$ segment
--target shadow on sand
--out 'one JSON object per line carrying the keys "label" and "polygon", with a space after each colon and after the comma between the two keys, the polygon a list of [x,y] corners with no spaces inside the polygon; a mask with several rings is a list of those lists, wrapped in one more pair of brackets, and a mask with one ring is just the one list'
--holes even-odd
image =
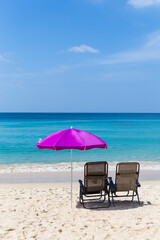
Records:
{"label": "shadow on sand", "polygon": [[[118,210],[126,210],[133,209],[146,206],[148,205],[152,205],[153,204],[149,201],[145,202],[141,201],[139,206],[138,201],[127,201],[129,200],[121,201],[117,200],[116,202],[115,200],[115,206],[113,206],[112,202],[111,204],[108,208],[108,201],[106,201],[102,203],[98,203],[94,202],[90,203],[91,202],[85,203],[86,209],[98,211],[106,210],[108,211],[113,210],[111,211]],[[83,205],[81,203],[77,202],[76,208],[83,209]]]}

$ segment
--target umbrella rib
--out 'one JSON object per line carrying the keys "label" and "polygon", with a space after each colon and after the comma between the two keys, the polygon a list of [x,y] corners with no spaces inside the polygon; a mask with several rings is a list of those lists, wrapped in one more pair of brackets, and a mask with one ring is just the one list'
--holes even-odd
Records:
{"label": "umbrella rib", "polygon": [[78,135],[81,139],[84,145],[84,151],[86,148],[86,146],[83,139],[80,135]]}
{"label": "umbrella rib", "polygon": [[[84,151],[86,148],[86,146],[83,139],[80,135],[78,135],[81,139],[82,143],[83,141],[84,147]],[[57,145],[58,143],[61,139],[67,132],[68,131],[64,132],[62,136],[60,138],[56,143]],[[75,133],[77,134],[76,130]],[[73,128],[72,130],[74,130]],[[55,146],[54,145],[54,147],[55,147]]]}

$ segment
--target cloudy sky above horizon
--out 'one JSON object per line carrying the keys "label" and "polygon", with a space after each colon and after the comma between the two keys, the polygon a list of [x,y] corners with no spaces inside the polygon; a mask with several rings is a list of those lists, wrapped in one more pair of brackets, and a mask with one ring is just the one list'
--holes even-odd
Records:
{"label": "cloudy sky above horizon", "polygon": [[0,106],[0,112],[120,112],[160,112],[160,0],[83,0],[79,1],[75,0],[64,0],[60,1],[44,0],[6,0],[0,2]]}

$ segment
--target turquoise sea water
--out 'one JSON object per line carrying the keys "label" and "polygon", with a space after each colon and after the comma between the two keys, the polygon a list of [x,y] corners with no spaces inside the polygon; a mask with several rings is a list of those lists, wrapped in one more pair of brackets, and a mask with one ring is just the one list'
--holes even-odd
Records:
{"label": "turquoise sea water", "polygon": [[108,146],[108,150],[96,149],[85,151],[73,150],[73,161],[81,162],[82,161],[87,161],[104,160],[110,162],[126,161],[130,160],[139,161],[160,162],[160,114],[127,114],[89,113],[0,113],[0,164],[5,164],[5,165],[17,163],[17,164],[24,163],[47,163],[70,162],[70,150],[56,152],[51,150],[39,150],[36,146],[36,142],[38,142],[39,138],[43,138],[56,131],[72,127],[90,132],[105,140]]}

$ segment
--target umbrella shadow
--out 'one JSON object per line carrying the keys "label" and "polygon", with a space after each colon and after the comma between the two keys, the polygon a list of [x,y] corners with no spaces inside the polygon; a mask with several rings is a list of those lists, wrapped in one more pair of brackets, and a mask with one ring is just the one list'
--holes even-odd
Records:
{"label": "umbrella shadow", "polygon": [[[92,203],[94,202],[90,203],[85,203],[86,209],[98,211],[106,211],[104,210],[108,211],[113,210],[111,211],[122,210],[126,210],[138,208],[143,207],[148,205],[152,205],[153,204],[149,201],[145,202],[141,201],[139,206],[138,201],[127,201],[129,200],[121,201],[117,200],[114,207],[112,203],[111,203],[109,207],[108,201],[106,201],[102,203],[96,203],[98,202]],[[79,209],[83,209],[83,205],[81,203],[77,202],[76,207],[77,208]]]}

